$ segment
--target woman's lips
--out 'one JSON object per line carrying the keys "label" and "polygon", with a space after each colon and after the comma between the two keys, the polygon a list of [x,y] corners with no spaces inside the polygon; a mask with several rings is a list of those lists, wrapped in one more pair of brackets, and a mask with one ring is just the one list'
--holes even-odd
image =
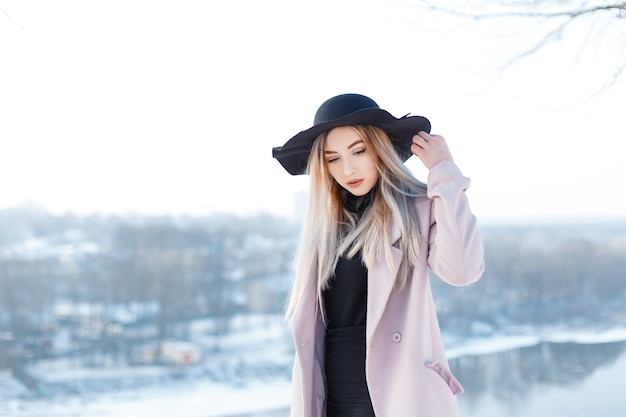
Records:
{"label": "woman's lips", "polygon": [[361,179],[352,181],[346,183],[349,187],[354,188],[358,187],[359,186],[363,183],[363,179]]}

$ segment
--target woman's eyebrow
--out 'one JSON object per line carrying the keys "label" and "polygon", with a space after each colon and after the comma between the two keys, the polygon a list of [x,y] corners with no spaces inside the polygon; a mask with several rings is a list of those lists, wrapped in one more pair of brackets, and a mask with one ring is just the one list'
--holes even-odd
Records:
{"label": "woman's eyebrow", "polygon": [[348,149],[350,149],[356,145],[364,142],[363,141],[362,139],[359,139],[348,146]]}
{"label": "woman's eyebrow", "polygon": [[[363,141],[364,140],[360,139],[352,143],[346,148],[349,149],[350,149],[358,144],[363,143]],[[325,150],[324,153],[327,154],[334,153],[338,153],[337,151],[327,150]]]}

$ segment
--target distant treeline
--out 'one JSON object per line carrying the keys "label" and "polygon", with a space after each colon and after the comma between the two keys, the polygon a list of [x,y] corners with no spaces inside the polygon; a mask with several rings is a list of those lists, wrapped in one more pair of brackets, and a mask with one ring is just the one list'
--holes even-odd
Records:
{"label": "distant treeline", "polygon": [[[0,365],[11,357],[38,357],[65,353],[48,349],[47,336],[63,330],[72,336],[66,348],[81,352],[92,352],[95,345],[127,361],[136,354],[133,348],[147,341],[187,338],[191,320],[211,317],[215,324],[213,331],[215,337],[228,332],[231,319],[236,315],[251,313],[280,313],[289,287],[300,226],[290,220],[269,215],[242,217],[228,215],[201,217],[100,216],[51,215],[35,206],[0,211]],[[592,224],[492,226],[482,228],[486,252],[486,273],[481,281],[469,287],[454,289],[433,278],[433,287],[443,327],[468,332],[476,322],[493,326],[593,320],[623,320],[626,276],[626,222]]]}
{"label": "distant treeline", "polygon": [[472,286],[459,288],[443,285],[436,279],[432,280],[442,322],[458,331],[471,330],[471,324],[480,321],[496,328],[513,325],[538,325],[565,324],[600,327],[626,323],[626,222],[599,222],[592,222],[487,226],[482,228],[485,251],[486,270],[482,279]]}
{"label": "distant treeline", "polygon": [[0,211],[0,369],[9,356],[36,357],[69,353],[49,350],[55,332],[65,331],[71,339],[66,348],[87,359],[97,347],[127,360],[137,354],[135,348],[149,342],[188,338],[189,326],[193,319],[212,318],[215,325],[211,335],[217,338],[228,331],[231,318],[238,314],[282,312],[285,295],[288,289],[297,237],[297,226],[284,219],[263,215],[246,218],[226,215],[203,218],[119,216],[103,217],[99,216],[83,217],[72,215],[52,216],[36,207]]}

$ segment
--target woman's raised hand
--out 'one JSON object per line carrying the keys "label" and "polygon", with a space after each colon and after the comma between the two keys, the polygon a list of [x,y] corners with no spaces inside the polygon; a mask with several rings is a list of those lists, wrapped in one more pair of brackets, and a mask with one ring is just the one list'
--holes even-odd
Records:
{"label": "woman's raised hand", "polygon": [[443,160],[453,161],[452,155],[443,136],[439,135],[432,135],[422,131],[413,137],[413,143],[411,146],[411,152],[420,159],[429,170],[431,168],[439,162]]}

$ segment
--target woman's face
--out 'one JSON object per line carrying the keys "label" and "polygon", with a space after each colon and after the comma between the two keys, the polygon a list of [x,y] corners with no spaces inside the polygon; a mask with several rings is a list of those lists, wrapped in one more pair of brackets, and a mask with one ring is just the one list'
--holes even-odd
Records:
{"label": "woman's face", "polygon": [[376,158],[372,150],[367,148],[365,144],[357,132],[352,128],[343,126],[335,128],[329,131],[326,137],[324,148],[324,156],[329,172],[338,184],[354,195],[359,196],[367,194],[377,183],[379,176],[378,170],[376,168]]}

